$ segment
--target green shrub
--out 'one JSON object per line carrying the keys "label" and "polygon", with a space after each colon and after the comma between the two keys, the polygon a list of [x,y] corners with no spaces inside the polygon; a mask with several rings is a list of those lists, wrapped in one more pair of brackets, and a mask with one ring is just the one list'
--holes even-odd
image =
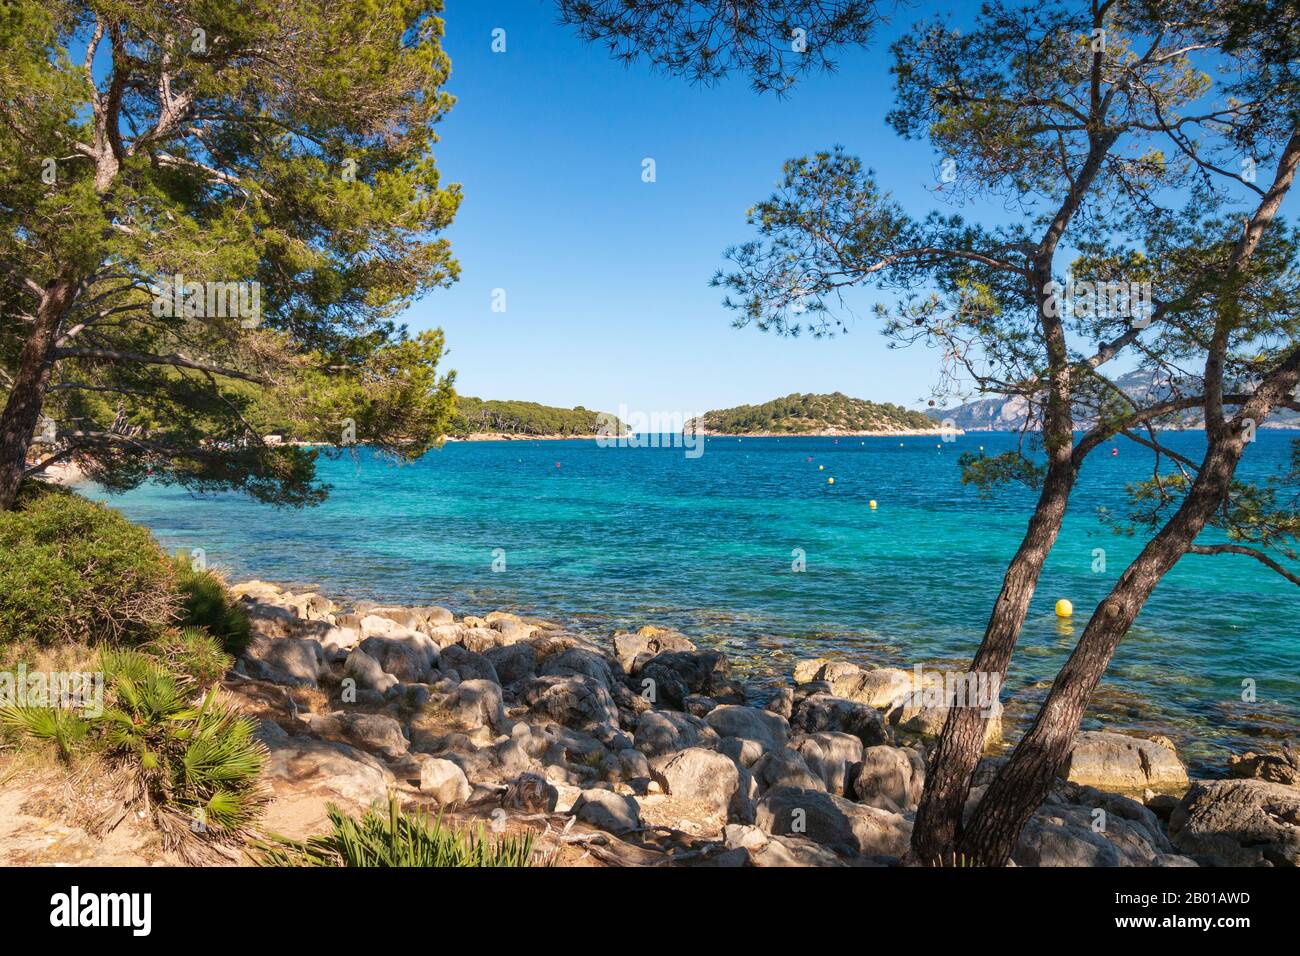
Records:
{"label": "green shrub", "polygon": [[190,678],[171,673],[163,660],[139,650],[106,650],[100,654],[99,668],[104,674],[105,700],[102,712],[94,714],[49,707],[19,706],[0,708],[0,728],[55,746],[61,758],[69,760],[84,752],[99,753],[126,772],[131,784],[131,798],[149,809],[168,846],[185,850],[191,839],[229,843],[242,842],[267,799],[257,782],[268,751],[255,737],[256,721],[240,715],[216,697],[216,687],[201,695]]}
{"label": "green shrub", "polygon": [[176,606],[172,567],[147,530],[130,523],[117,512],[59,487],[33,485],[24,488],[13,511],[0,513],[0,646],[17,642],[46,645],[76,641],[136,643],[157,635],[173,619]]}
{"label": "green shrub", "polygon": [[206,689],[220,680],[233,663],[232,657],[224,651],[220,643],[202,628],[188,626],[177,630],[170,630],[152,644],[150,650],[158,656],[172,672],[187,678],[200,687]]}
{"label": "green shrub", "polygon": [[186,558],[178,556],[175,563],[177,588],[181,598],[181,618],[184,625],[203,628],[220,642],[226,652],[236,656],[246,648],[250,637],[249,619],[245,610],[231,598],[222,580],[211,571],[193,569]]}
{"label": "green shrub", "polygon": [[480,827],[477,834],[466,834],[444,826],[440,816],[433,820],[425,813],[408,814],[402,811],[395,797],[390,799],[387,816],[370,808],[359,818],[346,815],[331,804],[327,809],[333,831],[304,842],[280,839],[274,844],[261,844],[263,864],[273,866],[378,867],[528,867],[532,856],[534,840],[532,833],[519,837],[504,837],[494,841],[488,838]]}

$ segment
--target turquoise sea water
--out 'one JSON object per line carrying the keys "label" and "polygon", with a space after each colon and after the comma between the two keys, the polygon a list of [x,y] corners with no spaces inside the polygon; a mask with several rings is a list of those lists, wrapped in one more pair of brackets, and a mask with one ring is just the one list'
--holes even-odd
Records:
{"label": "turquoise sea water", "polygon": [[[1003,489],[991,501],[960,485],[957,456],[982,445],[990,454],[1014,445],[1014,435],[973,433],[946,444],[935,438],[712,438],[695,460],[678,448],[599,448],[594,441],[454,443],[402,467],[364,451],[319,464],[334,493],[321,508],[278,511],[232,495],[196,498],[176,489],[148,486],[111,499],[127,516],[150,527],[166,548],[203,548],[208,561],[237,576],[316,586],[339,602],[363,598],[450,605],[458,614],[504,609],[542,616],[598,636],[649,623],[679,628],[698,642],[723,648],[757,694],[764,683],[787,676],[797,658],[817,655],[902,666],[968,660],[978,643],[1006,564],[1022,535],[1035,496],[1026,489]],[[1197,769],[1213,772],[1233,752],[1300,733],[1300,591],[1249,558],[1188,556],[1162,583],[1118,653],[1090,715],[1089,725],[1168,733]],[[1012,735],[1031,715],[1093,608],[1143,542],[1114,534],[1097,519],[1097,507],[1123,508],[1125,483],[1150,474],[1151,453],[1123,440],[1115,457],[1107,446],[1087,464],[1025,625],[1005,692]],[[1243,477],[1267,475],[1284,460],[1297,433],[1261,431],[1238,473]],[[1166,435],[1169,446],[1197,459],[1205,446],[1202,432]],[[1075,603],[1074,624],[1058,623],[1052,608],[1060,596]],[[806,571],[792,572],[793,549],[803,549]],[[1106,551],[1106,571],[1093,572],[1095,548]],[[494,549],[504,549],[505,571],[493,571]],[[1241,699],[1246,680],[1255,682],[1257,701]]]}

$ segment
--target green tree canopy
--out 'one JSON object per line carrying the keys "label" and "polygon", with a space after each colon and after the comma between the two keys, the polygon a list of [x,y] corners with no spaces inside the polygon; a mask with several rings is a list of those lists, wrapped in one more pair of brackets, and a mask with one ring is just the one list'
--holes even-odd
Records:
{"label": "green tree canopy", "polygon": [[318,500],[313,451],[263,442],[266,433],[367,442],[410,457],[421,454],[444,434],[453,406],[452,377],[435,371],[444,347],[440,331],[411,336],[394,319],[414,297],[455,280],[458,268],[440,233],[459,206],[459,187],[442,185],[432,154],[435,124],[450,106],[439,0],[374,0],[356,5],[305,0],[141,2],[17,0],[0,9],[0,385],[6,403],[0,427],[0,508],[11,504],[35,432],[45,451],[77,458],[110,487],[128,487],[148,475],[200,489],[239,488],[267,501],[300,504]]}

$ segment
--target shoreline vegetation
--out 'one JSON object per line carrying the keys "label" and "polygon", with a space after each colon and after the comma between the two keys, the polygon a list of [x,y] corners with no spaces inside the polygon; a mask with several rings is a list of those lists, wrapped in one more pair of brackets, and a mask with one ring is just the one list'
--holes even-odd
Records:
{"label": "shoreline vegetation", "polygon": [[[990,706],[993,713],[972,800],[1005,759],[996,689],[976,687],[937,666],[876,667],[828,657],[796,660],[786,683],[758,698],[734,675],[725,654],[653,624],[599,638],[584,637],[555,622],[504,611],[459,616],[444,606],[338,605],[324,595],[251,579],[228,587],[226,600],[248,621],[247,644],[215,684],[222,704],[250,726],[260,761],[261,802],[247,840],[209,844],[168,843],[135,818],[122,832],[93,838],[65,819],[84,862],[277,864],[378,865],[346,860],[340,835],[358,826],[382,830],[383,821],[437,845],[473,838],[479,826],[492,821],[493,865],[892,866],[902,862],[936,736],[951,706]],[[1048,800],[1027,826],[1012,859],[1019,866],[1102,866],[1295,865],[1294,825],[1270,816],[1268,806],[1300,809],[1300,754],[1293,750],[1237,754],[1219,779],[1192,779],[1169,739],[1108,730],[1081,733]],[[4,767],[12,794],[55,794],[60,771],[16,763]],[[11,860],[22,826],[57,803],[0,822],[0,857]],[[22,846],[31,862],[59,862],[63,849]],[[446,865],[484,865],[457,851]],[[1107,813],[1107,827],[1093,827],[1098,807]],[[89,805],[117,798],[96,790]]]}

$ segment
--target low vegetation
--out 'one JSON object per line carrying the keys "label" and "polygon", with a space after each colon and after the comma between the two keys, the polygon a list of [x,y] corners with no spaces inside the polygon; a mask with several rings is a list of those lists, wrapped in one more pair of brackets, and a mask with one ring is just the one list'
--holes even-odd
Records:
{"label": "low vegetation", "polygon": [[327,808],[332,831],[304,842],[280,839],[273,843],[262,844],[263,864],[271,866],[371,867],[526,867],[532,865],[534,841],[531,833],[518,837],[504,836],[494,840],[487,836],[481,826],[477,832],[461,832],[444,825],[440,816],[432,819],[426,812],[407,813],[401,810],[396,799],[391,798],[387,814],[370,809],[358,818],[344,814],[334,805]]}
{"label": "low vegetation", "polygon": [[49,746],[64,763],[99,758],[126,779],[126,803],[148,811],[169,847],[187,851],[194,842],[242,843],[266,800],[258,782],[267,751],[255,737],[256,723],[222,702],[214,685],[205,691],[193,672],[210,679],[213,666],[225,656],[216,641],[199,630],[186,629],[147,649],[103,649],[94,668],[103,675],[103,701],[95,701],[84,686],[74,706],[11,705],[0,708],[0,729],[8,736],[38,747]]}
{"label": "low vegetation", "polygon": [[922,412],[912,411],[891,403],[879,403],[853,398],[836,392],[828,395],[796,393],[758,405],[746,405],[708,412],[699,419],[704,431],[718,434],[787,433],[794,434],[824,432],[858,433],[880,431],[933,430],[937,424]]}
{"label": "low vegetation", "polygon": [[114,510],[57,487],[30,485],[24,487],[13,511],[0,512],[0,644],[38,647],[78,641],[106,641],[116,644],[133,644],[150,639],[175,618],[177,608],[173,567],[145,529],[132,524]]}
{"label": "low vegetation", "polygon": [[188,558],[176,557],[176,585],[180,598],[180,613],[184,624],[203,629],[219,641],[228,654],[237,655],[245,649],[250,637],[250,627],[247,613],[230,595],[223,580],[210,570],[193,568]]}

